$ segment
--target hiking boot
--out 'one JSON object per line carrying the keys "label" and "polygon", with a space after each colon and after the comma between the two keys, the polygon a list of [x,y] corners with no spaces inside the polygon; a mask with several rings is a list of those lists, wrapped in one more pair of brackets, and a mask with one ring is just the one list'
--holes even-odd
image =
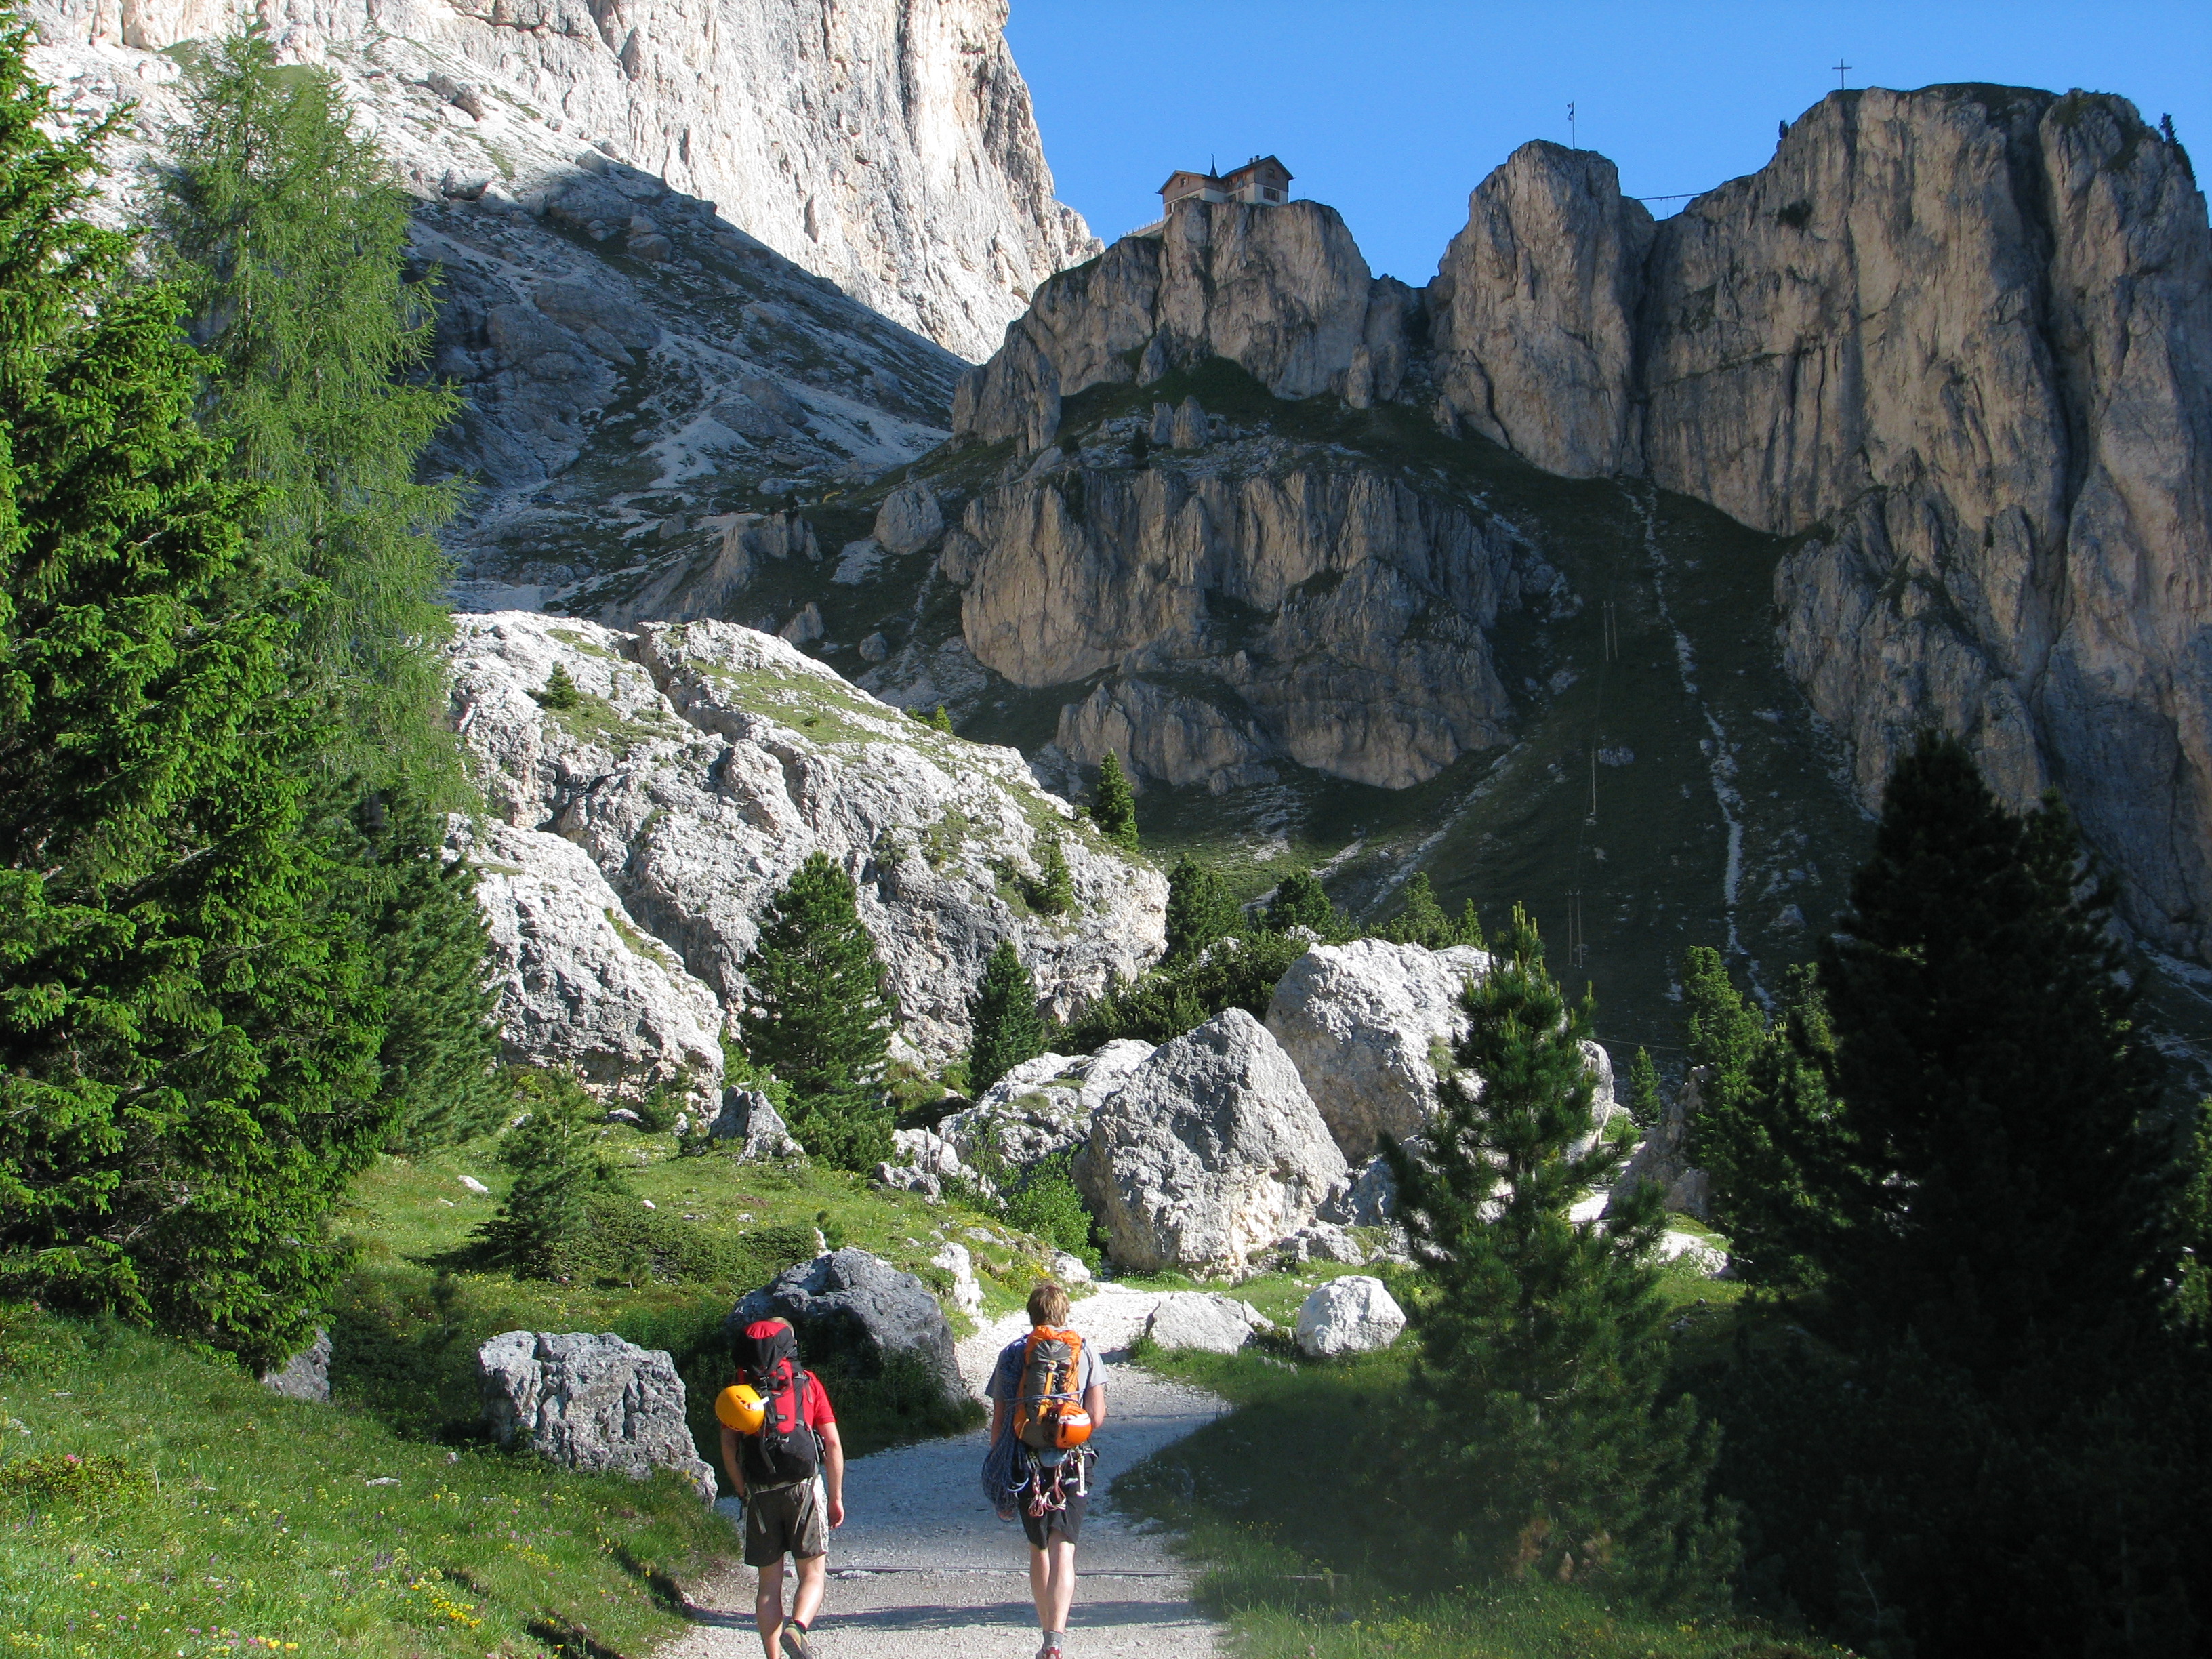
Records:
{"label": "hiking boot", "polygon": [[1062,1659],[1062,1638],[1057,1634],[1048,1634],[1043,1639],[1035,1659]]}
{"label": "hiking boot", "polygon": [[793,1659],[813,1659],[808,1631],[793,1622],[786,1621],[781,1628],[780,1640],[784,1651]]}

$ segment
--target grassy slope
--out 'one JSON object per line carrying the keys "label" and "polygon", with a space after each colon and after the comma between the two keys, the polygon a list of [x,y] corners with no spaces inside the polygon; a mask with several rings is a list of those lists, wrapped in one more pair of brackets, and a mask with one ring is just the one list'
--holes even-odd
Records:
{"label": "grassy slope", "polygon": [[[1664,1620],[1578,1586],[1530,1583],[1466,1584],[1411,1597],[1386,1589],[1371,1569],[1374,1554],[1396,1552],[1401,1540],[1352,1534],[1326,1499],[1347,1425],[1370,1420],[1378,1402],[1406,1386],[1410,1346],[1340,1363],[1311,1363],[1277,1341],[1234,1357],[1152,1352],[1145,1361],[1163,1373],[1213,1389],[1237,1403],[1237,1411],[1139,1466],[1115,1486],[1116,1497],[1180,1534],[1182,1547],[1201,1565],[1200,1602],[1231,1623],[1240,1659],[1369,1659],[1386,1654],[1419,1654],[1425,1659],[1799,1659],[1838,1650],[1780,1641],[1749,1626]],[[1675,1339],[1693,1353],[1727,1342],[1736,1287],[1671,1271],[1662,1285],[1676,1309]],[[1316,1265],[1298,1275],[1267,1275],[1232,1291],[1284,1323],[1314,1282],[1352,1270]]]}
{"label": "grassy slope", "polygon": [[[0,1462],[0,1650],[36,1655],[126,1656],[280,1651],[386,1657],[641,1655],[683,1626],[670,1609],[670,1585],[727,1549],[730,1530],[678,1479],[584,1478],[482,1448],[452,1450],[403,1438],[364,1413],[281,1401],[232,1367],[143,1334],[9,1309],[0,1340],[0,1399],[8,1461]],[[74,1498],[24,1487],[25,1461],[73,1455],[125,1459],[131,1478]]]}

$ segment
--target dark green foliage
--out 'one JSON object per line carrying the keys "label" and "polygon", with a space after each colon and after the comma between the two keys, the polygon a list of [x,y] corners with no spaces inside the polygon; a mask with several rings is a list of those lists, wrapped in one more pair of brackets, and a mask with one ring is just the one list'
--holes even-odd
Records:
{"label": "dark green foliage", "polygon": [[1264,912],[1264,925],[1271,931],[1285,933],[1297,927],[1305,927],[1324,940],[1335,940],[1348,937],[1352,930],[1348,918],[1332,903],[1319,878],[1308,869],[1289,873],[1277,887]]}
{"label": "dark green foliage", "polygon": [[571,710],[578,707],[581,701],[581,693],[563,664],[556,664],[544,687],[534,696],[540,705],[550,711],[558,712]]}
{"label": "dark green foliage", "polygon": [[2174,1311],[2179,1327],[2200,1343],[2212,1339],[2212,1099],[2199,1103],[2186,1159],[2186,1176],[2176,1208],[2175,1236],[2180,1253]]}
{"label": "dark green foliage", "polygon": [[1658,1073],[1647,1049],[1639,1047],[1632,1060],[1628,1074],[1628,1109],[1635,1123],[1647,1129],[1656,1126],[1664,1119],[1665,1109]]}
{"label": "dark green foliage", "polygon": [[1171,964],[1188,961],[1217,941],[1239,930],[1243,920],[1242,911],[1230,896],[1224,883],[1212,867],[1185,853],[1171,868],[1165,925],[1166,944],[1165,961]]}
{"label": "dark green foliage", "polygon": [[1074,1152],[1072,1148],[1031,1166],[1007,1192],[1002,1213],[1007,1223],[1097,1267],[1099,1259],[1091,1218],[1071,1175]]}
{"label": "dark green foliage", "polygon": [[1027,894],[1032,908],[1043,915],[1066,915],[1075,905],[1072,878],[1060,839],[1055,833],[1041,836],[1037,857],[1040,873]]}
{"label": "dark green foliage", "polygon": [[1134,794],[1116,756],[1109,750],[1103,756],[1090,812],[1094,823],[1109,841],[1133,853],[1139,847]]}
{"label": "dark green foliage", "polygon": [[1046,1052],[1046,1030],[1034,981],[1010,939],[1001,939],[987,959],[970,1009],[972,1035],[968,1072],[969,1087],[979,1096],[1014,1066]]}
{"label": "dark green foliage", "polygon": [[483,1259],[524,1278],[564,1279],[577,1275],[574,1255],[594,1231],[594,1209],[606,1200],[627,1197],[618,1177],[599,1152],[598,1108],[571,1079],[557,1072],[517,1068],[507,1074],[507,1105],[529,1115],[506,1133],[500,1144],[500,1162],[516,1175],[514,1186],[494,1217],[477,1229]]}
{"label": "dark green foliage", "polygon": [[1978,1366],[1998,1364],[2031,1342],[2094,1320],[2138,1331],[2152,1328],[2173,1264],[2160,1172],[2169,1166],[2169,1134],[2159,1127],[2161,1066],[2136,1027],[2118,950],[2107,932],[2109,889],[2081,890],[2083,854],[2070,817],[2055,800],[2023,817],[1999,804],[1957,740],[1926,733],[1890,779],[1872,855],[1853,880],[1850,908],[1821,953],[1820,981],[1832,1024],[1843,1154],[1808,1167],[1817,1198],[1842,1218],[1825,1262],[1838,1315],[1885,1340],[1917,1328],[1924,1344]]}
{"label": "dark green foliage", "polygon": [[1417,872],[1404,884],[1404,908],[1381,932],[1380,936],[1398,943],[1415,944],[1438,950],[1462,945],[1484,948],[1485,940],[1473,900],[1468,900],[1457,921],[1449,916],[1436,900],[1431,879],[1425,872]]}
{"label": "dark green foliage", "polygon": [[1776,1289],[1801,1288],[1817,1282],[1835,1247],[1837,1220],[1827,1171],[1846,1157],[1837,1109],[1826,1081],[1834,1048],[1814,977],[1804,969],[1792,969],[1780,1019],[1771,1022],[1733,983],[1717,951],[1695,946],[1686,953],[1683,973],[1687,1043],[1698,1091],[1697,1107],[1688,1118],[1686,1156],[1711,1176],[1712,1221],[1729,1235],[1734,1270],[1749,1283]]}
{"label": "dark green foliage", "polygon": [[932,712],[921,717],[926,724],[940,732],[949,734],[954,733],[954,726],[945,705],[940,702]]}
{"label": "dark green foliage", "polygon": [[289,635],[243,542],[252,499],[212,477],[213,452],[188,420],[204,366],[178,331],[175,293],[130,278],[130,240],[84,223],[88,149],[45,137],[49,100],[25,69],[22,32],[0,34],[0,1272],[50,1302],[110,1310],[265,1364],[300,1346],[345,1258],[323,1229],[329,1205],[387,1134],[386,986],[334,846],[342,825],[312,805],[305,774],[328,728],[290,671]]}
{"label": "dark green foliage", "polygon": [[436,645],[451,629],[443,599],[451,564],[433,538],[459,502],[454,486],[417,483],[415,466],[426,443],[459,407],[454,392],[424,381],[434,325],[428,287],[404,277],[410,203],[369,137],[355,130],[332,75],[318,69],[279,65],[268,36],[258,29],[207,48],[187,75],[187,113],[152,210],[155,264],[183,295],[194,335],[221,368],[204,386],[198,415],[234,475],[258,485],[251,533],[298,622],[297,648],[342,714],[322,759],[331,773],[431,789],[441,805],[465,803],[455,747],[438,720],[445,692]]}
{"label": "dark green foliage", "polygon": [[1455,1057],[1486,1081],[1480,1098],[1449,1091],[1423,1156],[1385,1142],[1414,1251],[1427,1270],[1427,1291],[1409,1310],[1419,1346],[1407,1421],[1391,1431],[1395,1443],[1421,1448],[1391,1474],[1411,1511],[1451,1529],[1448,1553],[1477,1571],[1615,1578],[1667,1602],[1708,1597],[1734,1565],[1732,1529],[1705,1498],[1715,1448],[1686,1395],[1661,1405],[1668,1359],[1650,1249],[1662,1226],[1659,1194],[1647,1185],[1620,1199],[1604,1229],[1569,1220],[1570,1206],[1619,1168],[1620,1145],[1601,1140],[1577,1157],[1572,1147],[1591,1135],[1593,1085],[1579,1043],[1589,1030],[1589,1009],[1571,1009],[1545,969],[1537,931],[1517,907],[1497,968],[1462,994],[1471,1026]]}
{"label": "dark green foliage", "polygon": [[854,883],[845,872],[818,850],[810,855],[770,902],[761,919],[758,939],[741,967],[750,989],[738,1022],[749,1058],[789,1085],[791,1131],[811,1155],[840,1167],[863,1170],[890,1156],[890,1111],[881,1085],[895,1008],[871,939],[858,918]]}
{"label": "dark green foliage", "polygon": [[1066,1028],[1066,1042],[1072,1050],[1083,1053],[1118,1037],[1133,1037],[1158,1044],[1184,1033],[1233,1006],[1263,1018],[1277,983],[1309,945],[1303,939],[1254,927],[1241,938],[1218,941],[1204,959],[1169,965],[1093,1000]]}

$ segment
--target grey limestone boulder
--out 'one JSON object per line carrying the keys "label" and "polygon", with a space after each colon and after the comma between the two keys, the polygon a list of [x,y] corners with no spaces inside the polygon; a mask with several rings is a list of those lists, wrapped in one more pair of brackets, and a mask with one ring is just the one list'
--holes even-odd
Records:
{"label": "grey limestone boulder", "polygon": [[311,1344],[290,1358],[283,1367],[262,1373],[259,1378],[263,1385],[281,1396],[311,1403],[328,1404],[331,1397],[329,1370],[332,1352],[332,1343],[327,1329],[318,1329]]}
{"label": "grey limestone boulder", "polygon": [[1481,951],[1462,945],[1442,951],[1370,939],[1343,945],[1316,945],[1296,961],[1279,982],[1268,1008],[1266,1024],[1297,1067],[1315,1103],[1347,1159],[1369,1158],[1383,1133],[1402,1139],[1419,1134],[1436,1109],[1439,1060],[1467,1028],[1459,998],[1465,983],[1486,973],[1490,958]]}
{"label": "grey limestone boulder", "polygon": [[1248,1342],[1254,1328],[1244,1304],[1218,1294],[1201,1292],[1172,1292],[1161,1297],[1147,1317],[1144,1333],[1158,1347],[1234,1354]]}
{"label": "grey limestone boulder", "polygon": [[1295,1325],[1295,1339],[1300,1350],[1311,1357],[1326,1358],[1376,1351],[1389,1347],[1406,1328],[1406,1316],[1381,1279],[1364,1275],[1351,1275],[1333,1279],[1314,1290],[1301,1307]]}
{"label": "grey limestone boulder", "polygon": [[762,1091],[732,1088],[723,1091],[720,1111],[708,1125],[708,1134],[715,1139],[739,1141],[738,1159],[742,1162],[769,1161],[805,1156],[804,1147],[792,1136],[769,1097]]}
{"label": "grey limestone boulder", "polygon": [[938,498],[926,483],[911,483],[889,495],[879,509],[872,532],[872,539],[888,552],[898,556],[921,550],[942,534],[946,524]]}
{"label": "grey limestone boulder", "polygon": [[1152,1044],[1121,1038],[1090,1055],[1043,1054],[1013,1068],[982,1094],[974,1106],[945,1119],[938,1130],[970,1164],[986,1139],[995,1145],[999,1156],[1012,1166],[1027,1167],[1086,1141],[1095,1112],[1155,1050]]}
{"label": "grey limestone boulder", "polygon": [[740,1300],[726,1322],[733,1333],[756,1320],[780,1317],[790,1322],[798,1335],[802,1361],[812,1366],[835,1356],[862,1375],[875,1373],[902,1355],[913,1358],[939,1383],[947,1401],[967,1398],[957,1365],[950,1322],[938,1300],[921,1279],[857,1248],[845,1248],[794,1266]]}
{"label": "grey limestone boulder", "polygon": [[1243,1009],[1232,1008],[1153,1053],[1097,1108],[1085,1148],[1075,1158],[1075,1179],[1104,1225],[1115,1261],[1139,1273],[1178,1268],[1205,1273],[1243,1273],[1252,1257],[1307,1223],[1346,1184],[1345,1162],[1295,1067],[1265,1028]]}
{"label": "grey limestone boulder", "polygon": [[685,1388],[668,1352],[641,1349],[613,1334],[546,1334],[517,1330],[497,1335],[479,1346],[478,1363],[485,1417],[501,1446],[523,1445],[565,1467],[589,1473],[621,1473],[642,1480],[661,1468],[673,1469],[690,1481],[706,1504],[715,1499],[713,1470],[699,1456],[685,1417]]}
{"label": "grey limestone boulder", "polygon": [[1649,1129],[1630,1155],[1610,1189],[1611,1195],[1624,1195],[1645,1183],[1660,1187],[1666,1210],[1704,1218],[1709,1208],[1709,1184],[1705,1171],[1689,1166],[1686,1156],[1687,1120],[1698,1109],[1705,1068],[1693,1069],[1677,1098],[1669,1103],[1661,1121]]}

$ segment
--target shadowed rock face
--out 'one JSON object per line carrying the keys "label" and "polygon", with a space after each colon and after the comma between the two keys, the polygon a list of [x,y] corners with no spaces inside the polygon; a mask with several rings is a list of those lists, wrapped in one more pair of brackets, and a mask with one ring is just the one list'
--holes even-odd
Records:
{"label": "shadowed rock face", "polygon": [[[1550,145],[1527,145],[1481,187],[1431,295],[1443,393],[1461,417],[1557,471],[1642,473],[1771,532],[1807,537],[1775,578],[1784,660],[1821,715],[1850,741],[1856,783],[1869,804],[1913,730],[1931,720],[1966,734],[1996,787],[2021,805],[2057,786],[2123,881],[2128,918],[2155,944],[2202,953],[2212,939],[2212,242],[2186,161],[2117,98],[1960,86],[1831,95],[1793,127],[1766,168],[1710,192],[1655,229],[1619,193],[1607,163]],[[1518,385],[1545,409],[1534,421],[1492,413],[1488,388]]]}
{"label": "shadowed rock face", "polygon": [[[2122,883],[2126,915],[2153,943],[2202,955],[2212,943],[2212,236],[2185,159],[2118,98],[1983,87],[1832,94],[1791,128],[1770,163],[1656,224],[1599,155],[1528,143],[1473,192],[1469,221],[1424,294],[1369,276],[1336,215],[1316,204],[1198,206],[1046,284],[994,358],[961,383],[954,429],[1032,450],[1058,435],[1066,399],[1092,386],[1146,383],[1209,356],[1230,357],[1277,396],[1427,404],[1446,428],[1478,433],[1564,475],[1644,477],[1775,535],[1802,538],[1773,579],[1783,660],[1818,713],[1847,743],[1860,799],[1870,806],[1899,750],[1930,721],[1961,732],[1999,791],[2023,805],[2057,786]],[[1082,499],[1053,462],[1020,468],[969,507],[964,629],[975,658],[1023,684],[1106,676],[1062,720],[1062,746],[1085,760],[1122,740],[1140,769],[1178,781],[1203,769],[1250,781],[1274,754],[1374,782],[1409,782],[1505,730],[1482,681],[1421,735],[1355,731],[1325,707],[1329,674],[1269,686],[1226,652],[1194,648],[1208,603],[1287,545],[1245,501],[1231,514],[1200,489],[1201,517],[1164,483]],[[1403,606],[1370,600],[1343,620],[1330,648],[1360,630],[1389,666],[1346,699],[1417,709],[1433,669],[1407,649]],[[1403,570],[1430,532],[1402,519],[1364,568]],[[1200,670],[1203,688],[1133,685],[1165,657]],[[1312,482],[1327,464],[1276,455],[1267,488]],[[1251,549],[1208,561],[1182,549],[1232,545],[1249,523]]]}

